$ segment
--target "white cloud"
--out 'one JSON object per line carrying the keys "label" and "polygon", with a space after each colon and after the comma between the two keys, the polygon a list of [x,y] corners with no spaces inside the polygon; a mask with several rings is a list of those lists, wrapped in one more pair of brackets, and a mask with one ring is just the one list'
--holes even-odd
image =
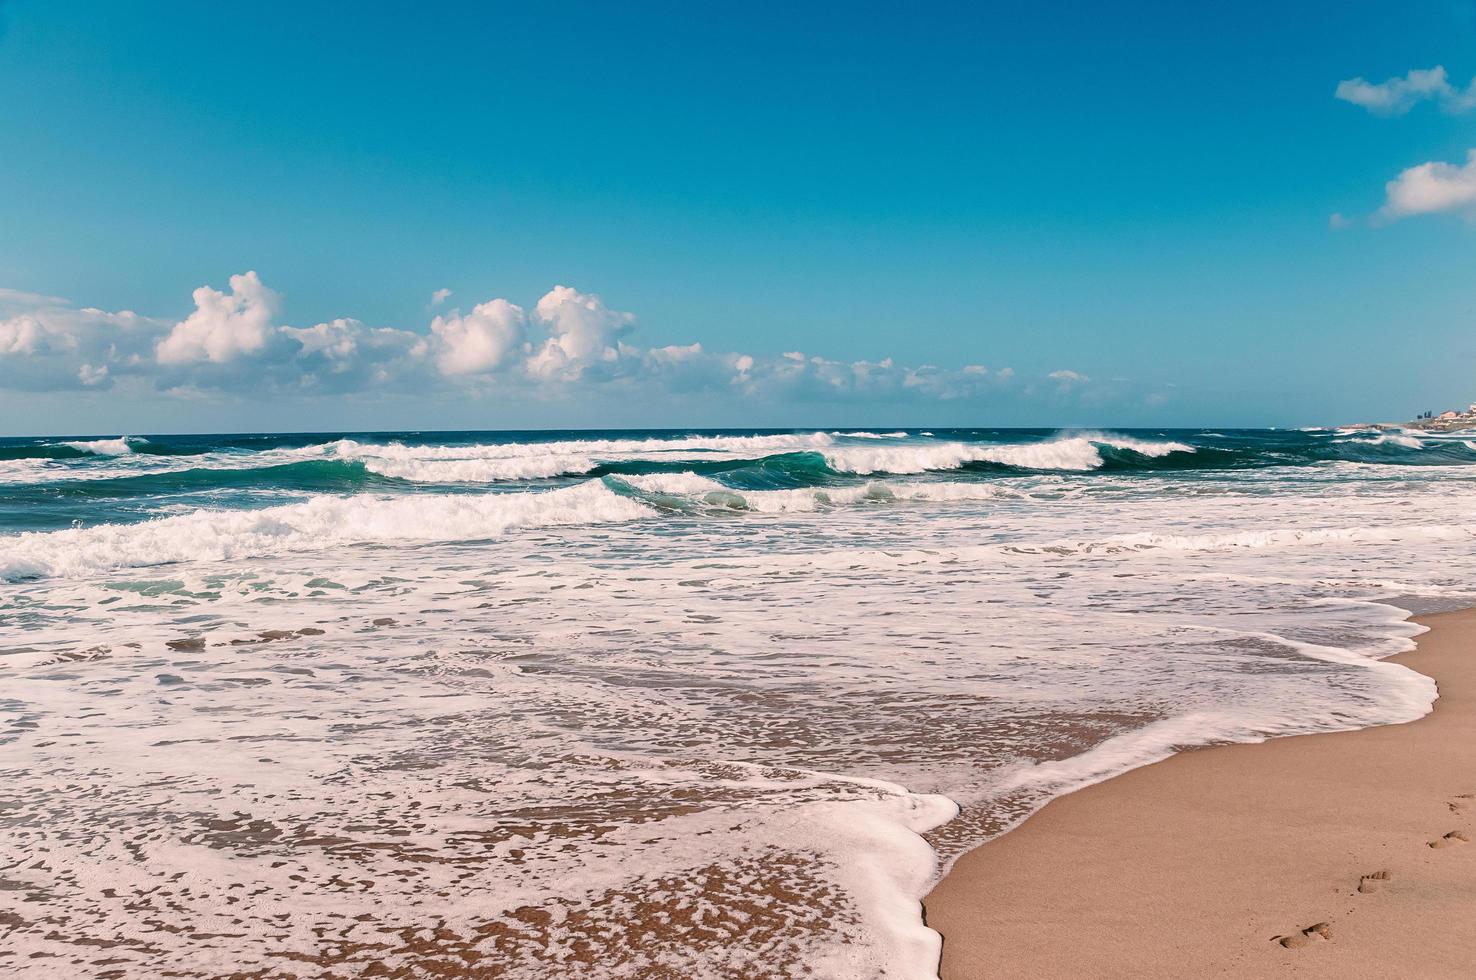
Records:
{"label": "white cloud", "polygon": [[79,367],[78,377],[82,384],[88,386],[96,386],[106,381],[109,373],[108,365],[96,366],[84,363]]}
{"label": "white cloud", "polygon": [[526,319],[522,308],[500,298],[475,306],[471,313],[464,316],[457,310],[445,316],[437,316],[431,324],[431,332],[435,343],[437,365],[442,374],[451,376],[487,373],[501,366],[522,340]]}
{"label": "white cloud", "polygon": [[230,294],[222,293],[208,286],[201,286],[192,293],[197,309],[185,320],[177,324],[156,347],[156,358],[162,364],[184,364],[201,361],[224,364],[241,355],[258,352],[266,345],[272,330],[271,322],[278,305],[278,296],[265,286],[254,271],[230,277]]}
{"label": "white cloud", "polygon": [[1476,149],[1472,149],[1464,164],[1429,162],[1406,169],[1386,185],[1386,202],[1380,214],[1392,219],[1424,214],[1463,210],[1476,216]]}
{"label": "white cloud", "polygon": [[23,308],[45,306],[66,306],[68,301],[62,298],[18,290],[0,287],[0,311],[9,306],[19,306]]}
{"label": "white cloud", "polygon": [[340,318],[329,322],[321,323],[309,328],[281,327],[281,333],[299,342],[302,355],[321,354],[329,359],[342,360],[352,357],[358,347],[358,337],[365,325],[356,320]]}
{"label": "white cloud", "polygon": [[38,319],[31,315],[20,315],[0,322],[0,355],[28,355],[34,353],[42,337],[43,327]]}
{"label": "white cloud", "polygon": [[[14,290],[0,290],[0,360],[8,361],[3,380],[7,387],[23,390],[62,390],[101,385],[116,371],[132,372],[137,364],[152,364],[151,345],[164,323],[148,319],[127,311],[112,313],[89,308],[70,308],[59,298]],[[117,365],[112,373],[108,369],[108,363]]]}
{"label": "white cloud", "polygon": [[593,364],[612,365],[620,359],[621,352],[615,345],[619,337],[628,332],[635,323],[634,314],[610,310],[598,295],[582,293],[568,286],[557,285],[540,299],[534,310],[534,318],[552,333],[528,361],[529,372],[535,377],[545,379],[576,380]]}
{"label": "white cloud", "polygon": [[[530,312],[502,297],[434,316],[427,330],[369,326],[354,318],[338,318],[304,327],[275,324],[279,299],[253,272],[231,277],[229,293],[203,286],[195,291],[195,313],[178,322],[70,306],[52,296],[0,290],[0,384],[18,390],[112,389],[194,398],[375,392],[476,396],[493,391],[512,397],[560,398],[604,392],[614,398],[706,393],[804,404],[852,400],[873,403],[967,399],[1011,389],[1011,369],[990,370],[977,363],[954,367],[899,364],[895,359],[843,360],[794,351],[769,356],[711,350],[699,342],[638,346],[630,341],[635,315],[609,308],[599,296],[560,284],[539,299]],[[1085,385],[1085,375],[1062,371],[1050,376],[1063,387]],[[1028,384],[1012,388],[1027,398]]]}
{"label": "white cloud", "polygon": [[1476,108],[1476,78],[1462,90],[1451,84],[1444,66],[1437,66],[1431,69],[1417,69],[1409,71],[1403,78],[1396,77],[1374,84],[1361,77],[1341,81],[1335,91],[1335,98],[1360,106],[1375,114],[1388,116],[1403,115],[1421,101],[1434,101],[1446,112],[1459,113]]}
{"label": "white cloud", "polygon": [[1328,229],[1336,231],[1345,230],[1351,227],[1354,222],[1339,212],[1335,212],[1329,216],[1328,223]]}
{"label": "white cloud", "polygon": [[448,288],[442,288],[433,292],[431,298],[431,306],[441,306],[454,292]]}

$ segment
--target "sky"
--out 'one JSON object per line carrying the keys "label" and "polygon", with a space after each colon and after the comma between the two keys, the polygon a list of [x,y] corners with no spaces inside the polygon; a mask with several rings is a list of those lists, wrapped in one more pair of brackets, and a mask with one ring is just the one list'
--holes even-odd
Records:
{"label": "sky", "polygon": [[1476,3],[908,3],[238,3],[0,0],[0,434],[657,426],[1261,426],[1390,421],[1476,399]]}

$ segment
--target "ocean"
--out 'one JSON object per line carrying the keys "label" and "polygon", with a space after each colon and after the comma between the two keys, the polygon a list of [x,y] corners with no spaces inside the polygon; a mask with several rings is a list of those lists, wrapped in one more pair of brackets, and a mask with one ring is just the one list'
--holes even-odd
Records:
{"label": "ocean", "polygon": [[1411,720],[1430,709],[1433,682],[1381,658],[1412,647],[1410,612],[1470,605],[1476,588],[1476,442],[1366,429],[1084,431],[910,429],[894,431],[640,431],[273,434],[0,439],[0,969],[15,976],[359,976],[439,963],[444,975],[504,977],[935,977],[940,947],[918,903],[950,861],[1060,794],[1194,745]]}

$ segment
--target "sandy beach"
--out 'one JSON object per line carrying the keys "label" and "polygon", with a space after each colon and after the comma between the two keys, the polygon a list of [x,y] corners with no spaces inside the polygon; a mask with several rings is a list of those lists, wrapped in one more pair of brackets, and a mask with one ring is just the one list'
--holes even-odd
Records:
{"label": "sandy beach", "polygon": [[1053,801],[1014,831],[964,856],[926,900],[927,922],[944,936],[942,975],[946,980],[988,978],[1229,977],[1448,978],[1476,976],[1476,716],[1476,610],[1425,616],[1417,650],[1392,659],[1435,678],[1441,693],[1432,713],[1414,723],[1189,751]]}

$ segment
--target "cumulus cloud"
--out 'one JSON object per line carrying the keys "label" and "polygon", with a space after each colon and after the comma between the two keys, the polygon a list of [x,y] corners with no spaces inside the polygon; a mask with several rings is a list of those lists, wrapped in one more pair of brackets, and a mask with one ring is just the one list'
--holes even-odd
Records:
{"label": "cumulus cloud", "polygon": [[1376,115],[1393,116],[1406,114],[1417,104],[1424,101],[1436,102],[1445,112],[1460,113],[1476,108],[1476,78],[1463,89],[1452,85],[1443,66],[1409,71],[1405,76],[1391,78],[1379,83],[1372,83],[1361,77],[1345,80],[1339,83],[1335,91],[1336,98],[1361,107]]}
{"label": "cumulus cloud", "polygon": [[34,316],[19,316],[0,322],[0,355],[33,354],[42,335],[41,323]]}
{"label": "cumulus cloud", "polygon": [[107,365],[95,366],[84,363],[79,367],[78,377],[82,384],[88,386],[95,386],[105,382],[109,374],[109,369]]}
{"label": "cumulus cloud", "polygon": [[[537,398],[581,397],[592,392],[700,393],[792,403],[938,401],[975,398],[1006,389],[1030,398],[1032,384],[1014,385],[1014,370],[973,363],[957,367],[901,364],[893,358],[845,360],[795,350],[776,356],[710,349],[698,342],[642,346],[631,341],[637,318],[569,285],[556,285],[527,309],[501,297],[438,314],[423,328],[374,327],[347,316],[303,327],[278,323],[281,300],[254,272],[230,277],[228,292],[204,286],[194,291],[195,311],[180,322],[72,306],[55,297],[0,290],[0,385],[9,388],[152,391],[200,399],[219,392],[237,395],[397,392],[420,394],[438,391],[476,397],[490,392]],[[1063,392],[1088,383],[1086,375],[1062,370],[1048,376]]]}
{"label": "cumulus cloud", "polygon": [[301,354],[308,355],[320,354],[330,360],[343,362],[353,357],[358,349],[359,339],[365,328],[359,321],[343,318],[305,328],[282,327],[281,332],[299,343]]}
{"label": "cumulus cloud", "polygon": [[0,290],[0,384],[16,390],[60,390],[108,386],[111,376],[152,369],[152,345],[168,322],[142,317],[130,311],[110,312],[89,308],[74,308],[59,298],[14,290]]}
{"label": "cumulus cloud", "polygon": [[431,306],[440,306],[451,296],[453,291],[447,287],[433,291],[431,298]]}
{"label": "cumulus cloud", "polygon": [[196,309],[187,319],[177,324],[156,348],[156,356],[160,364],[182,364],[200,361],[226,363],[242,355],[260,351],[266,344],[272,331],[272,320],[279,302],[277,295],[265,286],[253,270],[229,279],[230,293],[222,293],[208,286],[201,286],[192,293]]}
{"label": "cumulus cloud", "polygon": [[521,341],[526,323],[525,313],[521,307],[499,298],[480,304],[464,317],[459,310],[444,316],[437,316],[431,324],[431,331],[437,352],[436,361],[442,374],[450,376],[486,373],[500,367]]}
{"label": "cumulus cloud", "polygon": [[1389,219],[1444,212],[1462,212],[1476,217],[1476,148],[1468,152],[1466,163],[1427,162],[1407,169],[1386,184],[1386,202],[1380,214]]}
{"label": "cumulus cloud", "polygon": [[558,285],[540,299],[534,311],[534,318],[552,334],[536,350],[528,362],[528,370],[535,377],[547,379],[576,380],[594,365],[612,366],[621,359],[621,352],[616,346],[619,337],[630,331],[635,322],[634,314],[610,310],[598,295],[582,293],[568,286]]}

